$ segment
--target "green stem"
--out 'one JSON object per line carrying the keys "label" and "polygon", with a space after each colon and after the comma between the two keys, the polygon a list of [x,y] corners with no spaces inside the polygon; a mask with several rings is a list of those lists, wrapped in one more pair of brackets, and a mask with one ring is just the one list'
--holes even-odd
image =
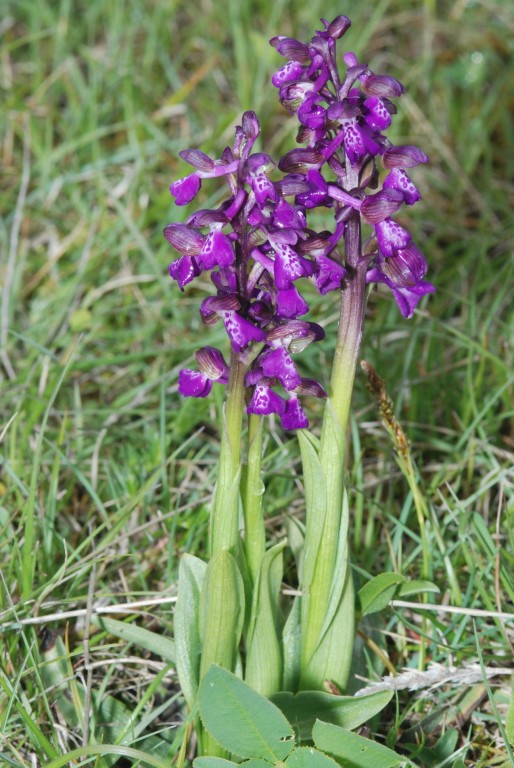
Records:
{"label": "green stem", "polygon": [[241,436],[244,405],[244,382],[247,366],[240,361],[235,353],[231,354],[230,375],[224,407],[220,450],[219,473],[214,494],[211,516],[210,545],[211,557],[226,548],[235,555],[238,547],[239,511],[239,487],[241,472]]}
{"label": "green stem", "polygon": [[261,476],[263,425],[263,418],[252,413],[249,418],[248,453],[248,462],[244,473],[243,490],[242,494],[245,529],[244,543],[246,560],[252,584],[255,583],[265,550],[265,530],[262,509],[262,497],[264,488]]}
{"label": "green stem", "polygon": [[[303,674],[318,645],[332,590],[341,528],[349,523],[342,517],[344,486],[344,465],[347,427],[356,368],[361,341],[365,306],[367,264],[360,259],[360,220],[357,214],[345,227],[345,248],[349,274],[342,291],[338,335],[333,364],[328,400],[325,407],[319,452],[320,463],[323,470],[326,489],[326,503],[314,525],[322,524],[323,528],[316,547],[312,546],[309,540],[309,532],[314,526],[307,524],[305,547],[306,557],[312,556],[316,560],[307,571],[313,574],[311,583],[302,586],[308,595],[306,612],[302,617],[302,687],[322,687],[324,679],[314,679],[312,672]],[[353,619],[350,611],[347,617],[352,626],[348,628],[348,636],[353,634]],[[351,589],[351,576],[347,574],[344,593]],[[352,647],[340,648],[340,653],[347,656],[352,653]],[[347,610],[351,599],[345,600],[343,595],[341,603]],[[335,681],[344,685],[346,680]]]}

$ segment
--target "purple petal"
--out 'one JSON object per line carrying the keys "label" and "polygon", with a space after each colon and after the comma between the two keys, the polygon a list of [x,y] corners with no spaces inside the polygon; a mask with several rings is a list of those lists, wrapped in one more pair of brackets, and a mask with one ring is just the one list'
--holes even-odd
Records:
{"label": "purple petal", "polygon": [[428,156],[420,149],[414,145],[393,146],[386,150],[383,155],[382,160],[384,167],[389,169],[394,168],[405,168],[414,167],[420,164],[428,162]]}
{"label": "purple petal", "polygon": [[365,143],[361,128],[358,123],[356,118],[350,118],[342,121],[343,138],[345,151],[351,165],[357,164],[355,163],[367,154]]}
{"label": "purple petal", "polygon": [[258,171],[248,175],[247,180],[251,187],[255,195],[255,198],[259,206],[263,207],[268,199],[272,202],[276,200],[277,194],[274,185],[267,175],[267,174],[262,171]]}
{"label": "purple petal", "polygon": [[323,339],[325,335],[323,328],[317,324],[299,320],[293,319],[282,324],[267,332],[266,339],[267,344],[273,348],[277,348],[281,347],[290,349],[293,352],[299,352],[306,348],[310,343]]}
{"label": "purple petal", "polygon": [[204,238],[200,232],[185,224],[169,224],[164,228],[163,233],[165,237],[172,246],[183,255],[194,256],[199,254],[203,246]]}
{"label": "purple petal", "polygon": [[277,292],[277,315],[280,317],[293,319],[306,313],[309,311],[309,306],[293,285],[292,287],[284,289],[279,289]]}
{"label": "purple petal", "polygon": [[364,106],[366,110],[365,119],[368,125],[374,129],[381,131],[385,130],[390,126],[392,118],[382,99],[377,96],[371,96],[364,101]]}
{"label": "purple petal", "polygon": [[368,222],[376,224],[389,217],[399,209],[403,202],[403,194],[395,189],[383,189],[376,194],[366,196],[362,202],[360,210],[364,217]]}
{"label": "purple petal", "polygon": [[214,165],[214,161],[204,153],[202,151],[195,149],[186,149],[179,152],[179,156],[199,171],[207,173],[213,170]]}
{"label": "purple petal", "polygon": [[276,203],[273,214],[273,223],[276,227],[283,228],[291,228],[295,229],[304,228],[306,225],[306,221],[305,214],[300,210],[286,201],[281,197],[279,197]]}
{"label": "purple petal", "polygon": [[371,96],[386,97],[391,98],[400,96],[405,90],[402,84],[393,77],[376,75],[369,70],[359,77],[362,85],[362,89],[364,93]]}
{"label": "purple petal", "polygon": [[308,420],[298,399],[295,395],[292,395],[286,402],[284,413],[280,416],[282,427],[286,430],[293,430],[307,428],[309,424]]}
{"label": "purple petal", "polygon": [[425,258],[422,252],[411,241],[404,249],[396,251],[393,256],[384,260],[380,267],[383,273],[398,287],[406,287],[418,284],[424,277],[427,270],[427,266]]}
{"label": "purple petal", "polygon": [[306,173],[311,167],[319,167],[323,161],[323,157],[320,151],[313,149],[306,149],[298,148],[289,151],[282,157],[278,165],[279,169],[286,173],[297,173],[302,172]]}
{"label": "purple petal", "polygon": [[228,311],[223,313],[223,317],[226,330],[231,342],[234,352],[240,352],[253,341],[263,341],[265,337],[264,332],[259,328],[255,326],[248,320],[242,317],[234,311]]}
{"label": "purple petal", "polygon": [[305,44],[295,39],[283,36],[278,36],[272,38],[269,42],[283,57],[295,60],[304,64],[310,63],[311,59],[309,47]]}
{"label": "purple petal", "polygon": [[318,271],[314,276],[313,280],[317,289],[321,295],[326,295],[329,291],[340,289],[346,272],[342,265],[336,262],[332,259],[321,253],[316,259],[316,263],[318,267]]}
{"label": "purple petal", "polygon": [[297,61],[292,60],[288,62],[272,76],[272,82],[275,87],[280,88],[286,83],[300,79],[303,72],[303,67],[301,63]]}
{"label": "purple petal", "polygon": [[242,119],[242,129],[244,134],[247,138],[255,140],[259,136],[260,132],[260,125],[257,117],[254,111],[249,110],[244,112]]}
{"label": "purple petal", "polygon": [[202,372],[184,369],[179,372],[178,390],[180,394],[184,396],[202,398],[207,396],[210,392],[212,388],[212,383]]}
{"label": "purple petal", "polygon": [[293,390],[301,384],[301,380],[291,357],[285,349],[279,348],[270,353],[260,361],[263,373],[270,378],[276,378],[286,390]]}
{"label": "purple petal", "polygon": [[225,267],[230,265],[234,262],[235,258],[231,242],[224,234],[218,231],[211,231],[206,237],[204,243],[197,260],[199,265],[204,269],[209,270],[216,266]]}
{"label": "purple petal", "polygon": [[229,377],[229,368],[220,350],[209,345],[198,350],[195,354],[195,356],[200,372],[209,379],[220,383],[227,384]]}
{"label": "purple petal", "polygon": [[347,16],[339,15],[330,23],[327,29],[329,36],[335,39],[340,39],[351,25],[351,21]]}
{"label": "purple petal", "polygon": [[313,379],[307,378],[302,377],[300,385],[295,389],[295,394],[302,395],[307,395],[319,398],[327,397],[327,391],[323,388],[319,382]]}
{"label": "purple petal", "polygon": [[274,239],[272,246],[276,254],[275,261],[274,275],[277,288],[282,289],[290,288],[292,282],[299,278],[309,276],[313,274],[314,268],[311,262],[307,259],[298,255],[289,245],[278,242]]}
{"label": "purple petal", "polygon": [[396,302],[403,316],[407,319],[411,317],[420,299],[426,294],[434,292],[435,288],[432,284],[425,282],[414,287],[408,288],[392,288],[392,292]]}
{"label": "purple petal", "polygon": [[273,413],[281,414],[284,410],[285,406],[284,400],[265,384],[256,384],[253,394],[247,409],[247,413],[261,415],[269,415]]}
{"label": "purple petal", "polygon": [[192,201],[199,191],[201,185],[201,181],[199,177],[196,173],[193,173],[176,181],[170,187],[170,192],[175,198],[175,204],[179,206],[185,205]]}
{"label": "purple petal", "polygon": [[393,255],[395,251],[405,248],[410,241],[411,237],[407,230],[402,227],[392,219],[388,218],[375,224],[375,228],[379,249],[382,255],[388,257]]}
{"label": "purple petal", "polygon": [[386,177],[383,183],[383,189],[395,189],[401,193],[406,204],[411,205],[415,203],[421,199],[421,195],[405,171],[399,168],[393,168]]}
{"label": "purple petal", "polygon": [[213,324],[219,320],[221,315],[227,311],[240,309],[240,302],[234,294],[230,294],[225,296],[210,296],[203,300],[200,306],[200,314],[204,323],[209,324]]}
{"label": "purple petal", "polygon": [[200,270],[196,264],[194,259],[185,255],[170,264],[169,269],[170,276],[177,281],[180,289],[183,290],[186,284],[187,284],[200,274]]}

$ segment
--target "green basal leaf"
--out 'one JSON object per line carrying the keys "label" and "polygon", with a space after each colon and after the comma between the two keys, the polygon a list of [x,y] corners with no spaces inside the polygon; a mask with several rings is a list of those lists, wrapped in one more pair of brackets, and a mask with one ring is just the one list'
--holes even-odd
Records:
{"label": "green basal leaf", "polygon": [[387,607],[397,590],[399,585],[406,580],[401,574],[385,572],[373,578],[359,590],[358,597],[361,613],[364,616],[368,614],[380,611]]}
{"label": "green basal leaf", "polygon": [[294,732],[281,711],[276,706],[234,675],[218,666],[213,665],[206,674],[199,688],[199,708],[202,721],[208,732],[227,750],[243,758],[262,758],[273,763],[284,760],[294,747]]}
{"label": "green basal leaf", "polygon": [[198,690],[200,670],[201,642],[199,625],[200,601],[201,591],[207,568],[207,564],[192,555],[184,554],[181,559],[179,567],[178,596],[174,616],[174,630],[176,646],[176,666],[181,688],[189,708],[193,709]]}
{"label": "green basal leaf", "polygon": [[434,583],[427,580],[408,580],[400,584],[394,596],[400,598],[414,595],[418,595],[421,593],[439,593],[440,589]]}
{"label": "green basal leaf", "polygon": [[301,600],[299,596],[295,596],[290,612],[285,624],[282,635],[283,657],[283,683],[282,688],[287,691],[297,689],[300,677],[301,665]]}
{"label": "green basal leaf", "polygon": [[409,760],[386,747],[371,740],[334,725],[317,720],[313,729],[313,737],[315,745],[321,750],[344,759],[345,768],[394,768],[405,765],[411,765]]}
{"label": "green basal leaf", "polygon": [[339,768],[339,764],[334,761],[333,759],[311,747],[297,747],[290,755],[285,762],[286,768]]}
{"label": "green basal leaf", "polygon": [[194,759],[193,764],[193,768],[233,768],[238,764],[229,760],[223,758],[217,757],[206,756],[202,757],[198,757]]}
{"label": "green basal leaf", "polygon": [[282,655],[279,637],[278,619],[280,590],[283,572],[282,553],[286,543],[285,541],[275,545],[266,552],[262,560],[254,589],[252,611],[247,639],[247,654],[245,672],[245,681],[264,696],[269,696],[282,688]]}
{"label": "green basal leaf", "polygon": [[245,600],[243,580],[235,559],[228,550],[224,549],[211,559],[208,564],[200,596],[200,618],[199,625],[201,645],[200,681],[212,664],[217,664],[231,670],[235,668],[244,619],[245,607]]}
{"label": "green basal leaf", "polygon": [[331,589],[325,619],[315,649],[302,672],[302,681],[316,681],[331,680],[342,692],[346,688],[352,661],[355,633],[355,599],[352,575],[348,563],[348,544],[347,539],[349,515],[347,492],[344,490],[339,533],[337,546],[336,563],[332,578]]}
{"label": "green basal leaf", "polygon": [[[306,586],[311,584],[323,528],[323,524],[326,511],[326,489],[323,470],[318,457],[316,439],[306,430],[301,429],[297,432],[301,453],[303,477],[305,489],[305,495],[307,527],[304,540],[309,541],[310,550],[304,559],[303,570],[303,582]],[[304,598],[302,612],[305,611],[308,600]]]}
{"label": "green basal leaf", "polygon": [[258,758],[253,758],[240,764],[242,766],[245,768],[271,768],[271,763],[265,760]]}
{"label": "green basal leaf", "polygon": [[272,697],[272,701],[277,705],[297,732],[300,741],[312,740],[312,730],[317,719],[351,730],[359,727],[383,709],[389,702],[393,695],[393,691],[382,691],[366,696],[337,696],[319,691],[302,691],[294,695],[288,692],[281,692]]}

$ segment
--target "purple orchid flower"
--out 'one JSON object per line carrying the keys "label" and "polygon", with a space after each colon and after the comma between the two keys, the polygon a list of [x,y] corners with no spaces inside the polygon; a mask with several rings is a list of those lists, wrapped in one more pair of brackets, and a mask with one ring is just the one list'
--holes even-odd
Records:
{"label": "purple orchid flower", "polygon": [[[413,205],[422,197],[405,170],[429,161],[423,151],[413,145],[393,146],[384,133],[391,124],[396,108],[392,101],[404,92],[403,85],[394,77],[376,74],[365,64],[360,63],[354,53],[348,51],[343,57],[347,72],[340,76],[336,54],[336,43],[350,27],[350,19],[339,15],[330,23],[322,19],[324,29],[317,32],[308,45],[288,37],[275,37],[269,42],[289,61],[271,78],[285,107],[297,114],[301,127],[297,139],[308,148],[291,150],[279,162],[279,169],[294,176],[298,185],[304,180],[305,188],[296,194],[295,201],[308,211],[321,206],[332,208],[339,224],[359,213],[363,224],[372,226],[377,250],[368,254],[367,282],[383,283],[389,287],[403,315],[410,318],[420,298],[435,289],[423,280],[427,267],[419,268],[419,256],[413,264],[411,235],[391,217],[403,205]],[[321,250],[318,254],[317,269],[314,279],[320,293],[342,282],[347,265],[339,259],[331,269],[329,253]],[[382,165],[389,171],[378,193],[368,194],[366,187],[376,188],[380,177],[376,159],[381,157]],[[324,168],[334,176],[330,181],[325,178]],[[344,237],[344,227],[339,232],[339,238]],[[402,272],[401,284],[397,273]]]}
{"label": "purple orchid flower", "polygon": [[[301,250],[301,245],[308,237],[304,207],[299,203],[286,200],[307,187],[286,179],[276,183],[268,176],[274,165],[268,154],[251,152],[261,130],[254,112],[246,112],[236,131],[233,146],[225,149],[220,160],[213,160],[198,150],[186,150],[180,153],[182,158],[195,167],[194,172],[172,184],[170,189],[177,205],[189,204],[198,193],[203,179],[224,178],[230,189],[229,197],[217,209],[196,211],[183,223],[168,224],[163,234],[180,256],[170,264],[170,274],[182,290],[202,274],[209,273],[216,293],[204,299],[199,310],[205,324],[223,321],[234,356],[251,363],[246,380],[249,413],[278,414],[285,429],[303,428],[308,424],[297,394],[313,394],[307,389],[301,390],[302,381],[290,354],[323,336],[321,328],[305,323],[302,345],[298,345],[298,333],[290,333],[291,324],[310,309],[295,283],[302,278],[312,278],[322,286],[324,292],[338,288],[345,270],[322,254],[310,254]],[[179,374],[179,392],[184,396],[207,397],[214,383],[228,383],[228,368],[219,351],[211,347],[205,347],[196,354],[199,371],[184,369]],[[319,385],[314,390],[314,396],[325,396],[325,390]],[[283,389],[285,396],[278,394],[276,389]]]}

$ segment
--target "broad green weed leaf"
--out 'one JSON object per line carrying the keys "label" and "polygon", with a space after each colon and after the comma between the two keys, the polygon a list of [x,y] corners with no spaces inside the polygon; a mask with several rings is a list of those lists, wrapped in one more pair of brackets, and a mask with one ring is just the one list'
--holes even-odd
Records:
{"label": "broad green weed leaf", "polygon": [[213,665],[204,677],[199,690],[199,707],[201,718],[205,727],[216,740],[226,749],[243,758],[262,758],[274,763],[280,760],[284,760],[294,747],[294,732],[282,713],[276,706],[230,672]]}
{"label": "broad green weed leaf", "polygon": [[321,750],[344,759],[345,768],[394,768],[405,765],[410,765],[409,761],[388,748],[369,739],[364,738],[352,732],[331,724],[317,720],[313,729],[313,737],[315,745]]}
{"label": "broad green weed leaf", "polygon": [[298,747],[291,753],[285,762],[286,768],[339,768],[339,765],[333,759],[311,747]]}
{"label": "broad green weed leaf", "polygon": [[133,624],[102,616],[92,616],[92,623],[96,624],[109,633],[121,639],[131,643],[150,652],[171,663],[175,664],[177,657],[175,642],[172,639]]}
{"label": "broad green weed leaf", "polygon": [[389,702],[393,695],[393,691],[381,691],[370,695],[357,697],[353,696],[337,696],[319,691],[301,691],[295,695],[287,692],[282,692],[272,697],[272,701],[279,707],[293,727],[297,730],[300,741],[311,740],[313,727],[317,719],[351,730],[357,728],[383,709]]}
{"label": "broad green weed leaf", "polygon": [[277,615],[281,583],[283,574],[282,553],[285,546],[285,541],[274,546],[265,553],[259,571],[254,589],[251,619],[247,639],[247,655],[245,671],[245,681],[264,696],[269,696],[282,688],[282,656],[278,631],[278,619]]}
{"label": "broad green weed leaf", "polygon": [[253,758],[240,764],[242,766],[245,768],[271,768],[271,764],[267,761],[259,758]]}
{"label": "broad green weed leaf", "polygon": [[177,654],[177,672],[183,694],[190,709],[194,708],[199,682],[201,643],[199,626],[200,602],[201,590],[207,568],[207,564],[192,555],[184,554],[181,559],[179,567],[178,598],[174,615],[174,630]]}
{"label": "broad green weed leaf", "polygon": [[401,574],[385,572],[373,578],[358,591],[358,598],[362,615],[364,616],[368,614],[380,611],[387,607],[394,594],[397,592],[398,585],[404,582],[405,578]]}
{"label": "broad green weed leaf", "polygon": [[194,759],[193,764],[194,768],[233,768],[238,764],[224,758],[216,757],[205,756],[203,757],[198,757]]}

